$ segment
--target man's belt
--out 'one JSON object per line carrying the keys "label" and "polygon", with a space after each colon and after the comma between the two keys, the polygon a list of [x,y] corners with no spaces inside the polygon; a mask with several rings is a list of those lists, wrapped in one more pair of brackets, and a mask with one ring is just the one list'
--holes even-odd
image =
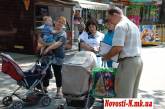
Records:
{"label": "man's belt", "polygon": [[131,56],[133,57],[129,57],[119,58],[118,60],[119,62],[127,59],[139,57],[141,56]]}

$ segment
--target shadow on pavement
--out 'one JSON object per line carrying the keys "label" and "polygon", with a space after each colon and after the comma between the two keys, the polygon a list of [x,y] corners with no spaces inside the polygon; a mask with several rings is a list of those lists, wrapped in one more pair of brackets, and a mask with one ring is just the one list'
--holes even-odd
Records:
{"label": "shadow on pavement", "polygon": [[165,109],[165,91],[161,90],[154,90],[151,92],[146,91],[142,90],[139,90],[139,94],[138,92],[140,98],[147,98],[155,100],[154,101],[154,109]]}

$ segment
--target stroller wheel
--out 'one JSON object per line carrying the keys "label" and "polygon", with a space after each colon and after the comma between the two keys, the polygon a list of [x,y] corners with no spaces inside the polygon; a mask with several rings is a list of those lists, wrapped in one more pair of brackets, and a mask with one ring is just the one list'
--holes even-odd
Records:
{"label": "stroller wheel", "polygon": [[41,96],[40,102],[39,102],[41,106],[48,106],[51,102],[51,98],[48,96],[43,96],[42,98]]}
{"label": "stroller wheel", "polygon": [[2,101],[3,105],[8,106],[13,102],[13,100],[11,96],[7,96],[3,98]]}
{"label": "stroller wheel", "polygon": [[23,105],[22,101],[16,101],[14,102],[10,105],[8,109],[23,109]]}

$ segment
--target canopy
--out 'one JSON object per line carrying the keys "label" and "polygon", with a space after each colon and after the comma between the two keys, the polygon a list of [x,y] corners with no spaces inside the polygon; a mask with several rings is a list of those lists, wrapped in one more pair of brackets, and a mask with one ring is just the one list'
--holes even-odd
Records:
{"label": "canopy", "polygon": [[100,10],[107,10],[109,8],[109,4],[105,4],[101,3],[88,1],[84,0],[54,0],[54,1],[67,5],[73,5],[77,7],[75,8],[83,8],[87,9]]}
{"label": "canopy", "polygon": [[96,2],[92,2],[84,0],[85,1],[81,0],[71,0],[77,2],[76,7],[79,7],[87,9],[101,10],[106,10],[110,7],[108,6],[110,5],[101,3]]}

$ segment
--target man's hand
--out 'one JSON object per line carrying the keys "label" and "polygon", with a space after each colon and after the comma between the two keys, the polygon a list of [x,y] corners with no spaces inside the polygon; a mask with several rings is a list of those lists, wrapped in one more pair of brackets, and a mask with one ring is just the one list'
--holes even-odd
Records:
{"label": "man's hand", "polygon": [[109,52],[107,54],[103,55],[103,56],[102,60],[106,60],[104,61],[109,60],[114,56],[120,53],[123,47],[121,46],[113,46]]}
{"label": "man's hand", "polygon": [[108,56],[109,55],[103,55],[102,58],[103,61],[111,60],[110,59]]}

